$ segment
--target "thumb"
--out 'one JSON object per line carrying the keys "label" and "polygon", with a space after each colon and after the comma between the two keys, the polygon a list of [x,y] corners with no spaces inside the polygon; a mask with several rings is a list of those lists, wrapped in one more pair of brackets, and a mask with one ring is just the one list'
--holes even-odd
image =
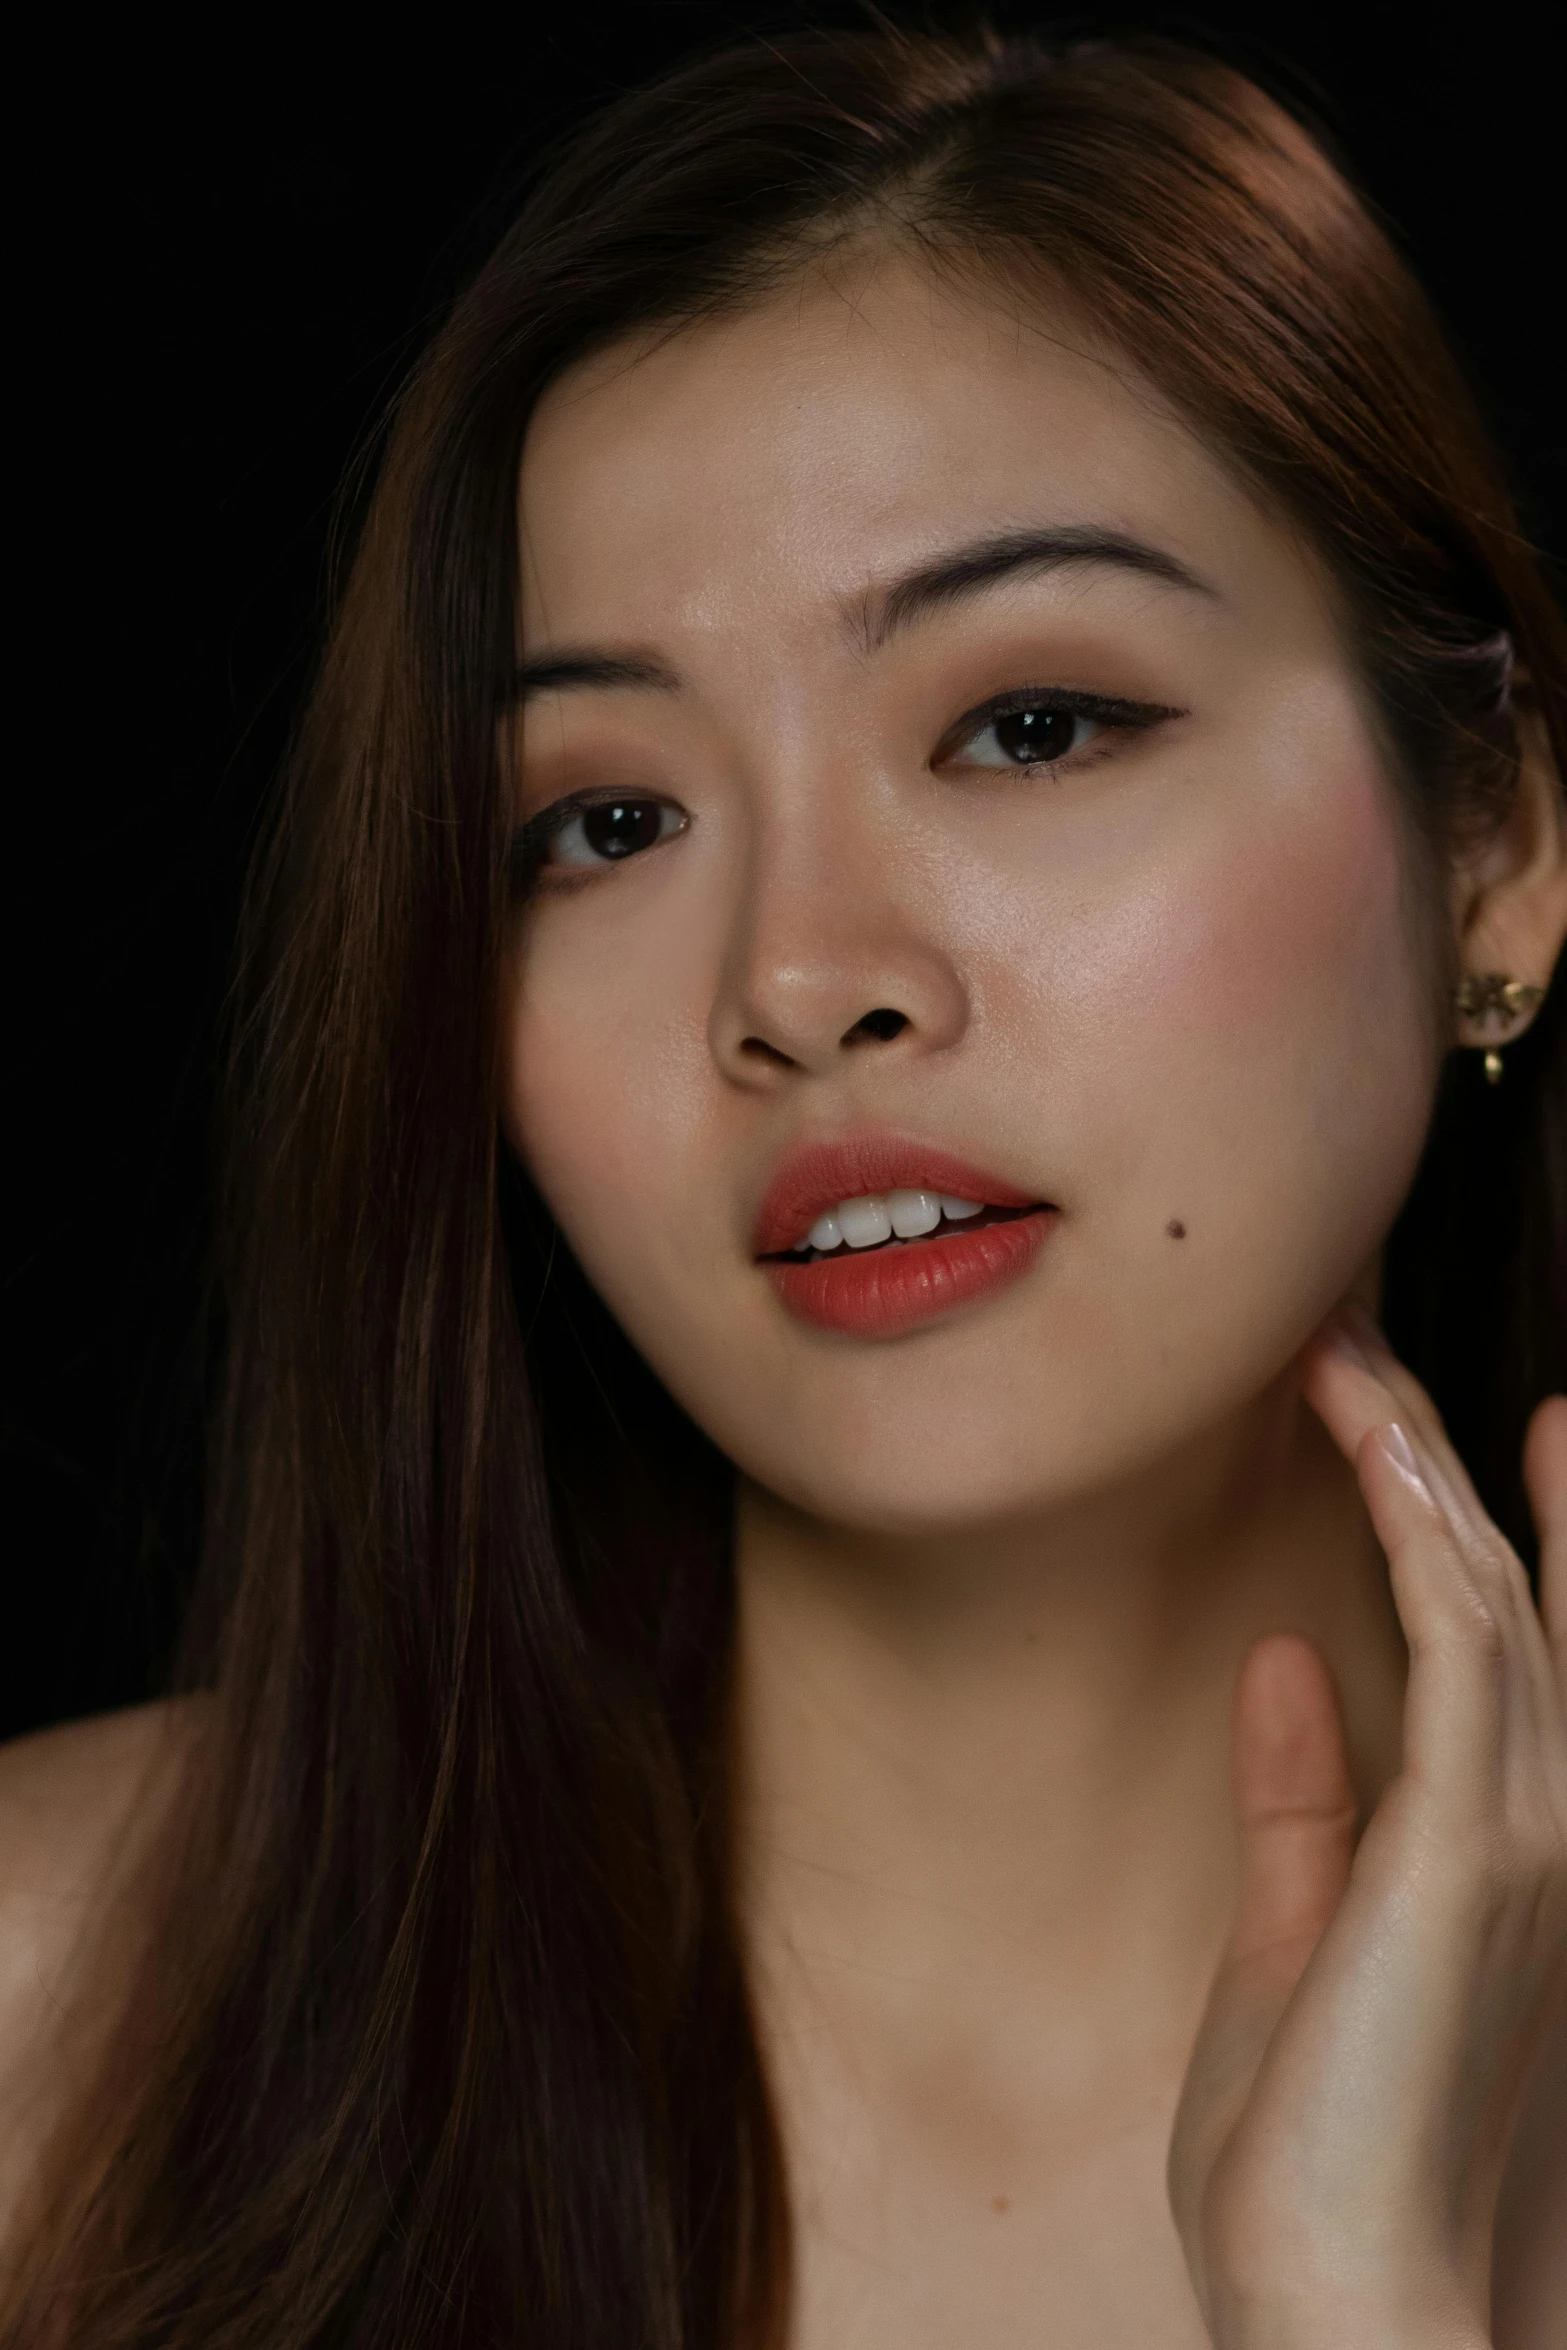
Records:
{"label": "thumb", "polygon": [[1177,2219],[1185,2235],[1212,2169],[1245,2102],[1274,2030],[1344,1891],[1353,1854],[1357,1807],[1348,1768],[1338,1695],[1331,1671],[1313,1644],[1296,1634],[1275,1634],[1254,1644],[1238,1678],[1233,1717],[1232,1772],[1239,1827],[1240,1886],[1234,1925],[1220,1961],[1189,2066],[1171,2151],[1170,2184]]}

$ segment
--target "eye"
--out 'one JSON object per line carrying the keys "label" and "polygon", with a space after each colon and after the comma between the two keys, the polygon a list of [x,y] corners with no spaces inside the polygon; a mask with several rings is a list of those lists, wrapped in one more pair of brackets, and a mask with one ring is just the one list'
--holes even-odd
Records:
{"label": "eye", "polygon": [[1081,748],[1104,731],[1104,721],[1082,711],[1056,703],[1037,703],[1000,712],[954,747],[949,756],[971,766],[1016,767],[1053,762]]}
{"label": "eye", "polygon": [[650,797],[624,797],[561,803],[530,821],[520,837],[533,867],[591,869],[625,860],[684,830],[689,818],[670,802]]}
{"label": "eye", "polygon": [[[994,698],[967,713],[949,732],[931,764],[1009,770],[1056,764],[1087,749],[1102,737],[1128,737],[1187,714],[1172,706],[1113,697],[1061,686],[1031,689],[1019,688]],[[1099,755],[1114,746],[1106,740]]]}

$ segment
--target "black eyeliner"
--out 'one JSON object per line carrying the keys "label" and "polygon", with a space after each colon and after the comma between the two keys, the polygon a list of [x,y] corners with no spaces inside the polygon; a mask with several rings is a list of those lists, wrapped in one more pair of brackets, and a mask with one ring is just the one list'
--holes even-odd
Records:
{"label": "black eyeliner", "polygon": [[1011,688],[987,698],[949,726],[930,758],[932,770],[953,758],[986,727],[1006,717],[1029,711],[1061,713],[1128,730],[1142,731],[1168,720],[1189,715],[1186,709],[1058,685]]}
{"label": "black eyeliner", "polygon": [[1097,694],[1089,691],[1054,686],[1011,689],[988,699],[960,718],[948,732],[946,741],[962,741],[985,725],[1003,717],[1031,710],[1056,710],[1110,724],[1146,726],[1189,714],[1185,710],[1172,706]]}

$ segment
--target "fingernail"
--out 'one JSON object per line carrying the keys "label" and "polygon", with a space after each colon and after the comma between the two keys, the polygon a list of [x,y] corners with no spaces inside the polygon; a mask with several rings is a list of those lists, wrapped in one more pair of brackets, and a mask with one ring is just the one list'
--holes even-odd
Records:
{"label": "fingernail", "polygon": [[1428,1501],[1432,1500],[1431,1492],[1405,1431],[1396,1421],[1380,1427],[1377,1432],[1378,1439],[1395,1466],[1411,1485]]}

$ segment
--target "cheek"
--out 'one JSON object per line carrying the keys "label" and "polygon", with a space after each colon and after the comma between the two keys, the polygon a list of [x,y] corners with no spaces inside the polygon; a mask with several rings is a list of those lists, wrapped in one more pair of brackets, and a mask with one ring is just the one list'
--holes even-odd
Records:
{"label": "cheek", "polygon": [[988,922],[992,1009],[1022,1058],[1041,1046],[1082,1107],[1126,1097],[1141,1124],[1188,1092],[1207,1097],[1365,1081],[1368,1092],[1421,1090],[1434,1049],[1427,977],[1409,897],[1409,858],[1395,805],[1357,713],[1326,692],[1303,696],[1293,726],[1274,719],[1266,755],[1253,744],[1216,750],[1209,768],[1162,773],[1156,790],[1127,795],[1114,812],[1094,807],[1050,836],[1048,861],[1031,858],[1012,877],[988,876],[1005,914]]}
{"label": "cheek", "polygon": [[1265,822],[1251,830],[1239,828],[1183,868],[1173,866],[1144,909],[1144,935],[1127,937],[1128,961],[1119,975],[1144,1002],[1151,1054],[1187,1060],[1195,1044],[1206,1063],[1226,1055],[1261,1070],[1274,1054],[1315,1046],[1329,1058],[1377,1051],[1379,1039],[1404,1043],[1420,1002],[1414,943],[1405,910],[1403,868],[1395,821],[1376,771],[1347,766],[1321,778],[1316,791],[1268,804]]}
{"label": "cheek", "polygon": [[692,925],[676,928],[686,950],[671,945],[667,925],[622,924],[603,937],[590,909],[569,907],[557,925],[547,910],[510,973],[502,1118],[507,1137],[534,1178],[579,1256],[589,1265],[645,1266],[650,1276],[682,1227],[682,1203],[704,1195],[696,1167],[709,1091],[704,974],[691,952]]}
{"label": "cheek", "polygon": [[[1142,1265],[1178,1320],[1197,1303],[1204,1332],[1225,1311],[1264,1349],[1287,1347],[1344,1291],[1379,1245],[1412,1179],[1428,1120],[1437,1060],[1425,965],[1408,902],[1408,858],[1386,782],[1366,749],[1352,746],[1258,796],[1252,822],[1225,823],[1205,842],[1190,835],[1116,911],[1097,938],[1079,1042],[1100,1073],[1088,1115],[1116,1252],[1123,1264]],[[1210,1304],[1205,1286],[1222,1277],[1226,1302]]]}

